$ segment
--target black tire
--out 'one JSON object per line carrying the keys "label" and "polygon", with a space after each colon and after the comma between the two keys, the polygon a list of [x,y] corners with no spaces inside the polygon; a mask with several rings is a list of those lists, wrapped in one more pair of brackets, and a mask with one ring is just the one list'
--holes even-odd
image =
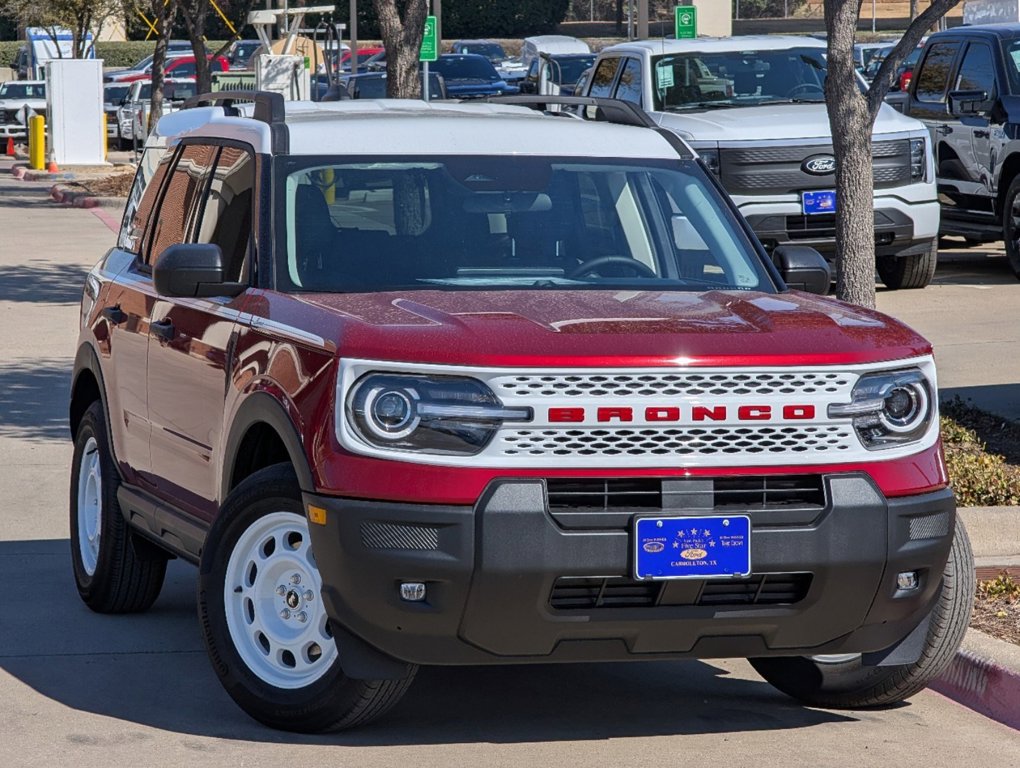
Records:
{"label": "black tire", "polygon": [[912,664],[883,667],[864,667],[859,656],[854,659],[834,663],[814,660],[810,657],[769,658],[751,659],[750,663],[763,678],[782,692],[811,706],[842,709],[874,708],[894,705],[918,693],[948,667],[961,643],[968,626],[974,597],[975,577],[973,553],[962,521],[957,519],[952,548],[943,576],[942,589],[933,608],[927,638],[920,659]]}
{"label": "black tire", "polygon": [[887,287],[894,290],[903,289],[917,289],[926,287],[931,281],[935,274],[938,256],[938,243],[937,239],[931,242],[923,252],[905,256],[879,257],[876,262],[876,268],[881,279]]}
{"label": "black tire", "polygon": [[1003,237],[1007,257],[1010,268],[1015,276],[1020,280],[1020,175],[1012,180],[1007,190],[1003,206]]}
{"label": "black tire", "polygon": [[70,531],[72,566],[79,595],[88,607],[99,613],[124,613],[145,611],[157,599],[164,581],[167,559],[153,544],[139,540],[126,523],[116,498],[120,480],[109,445],[105,416],[101,403],[96,401],[87,409],[79,425],[75,439],[70,484]]}
{"label": "black tire", "polygon": [[[276,465],[254,473],[229,494],[209,534],[201,558],[198,591],[199,618],[211,664],[228,694],[251,717],[272,728],[303,733],[335,731],[361,725],[384,714],[404,695],[418,669],[409,663],[405,677],[394,680],[357,680],[344,675],[318,590],[321,585],[308,544],[307,523],[296,478],[290,465]],[[296,659],[308,670],[302,678]]]}

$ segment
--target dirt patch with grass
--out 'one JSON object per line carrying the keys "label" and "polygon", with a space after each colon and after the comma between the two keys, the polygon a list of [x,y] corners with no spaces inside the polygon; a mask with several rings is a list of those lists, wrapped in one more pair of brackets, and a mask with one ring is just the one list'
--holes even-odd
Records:
{"label": "dirt patch with grass", "polygon": [[106,169],[103,174],[75,173],[76,177],[74,181],[67,182],[65,186],[70,190],[76,192],[82,192],[95,197],[127,197],[129,193],[134,176],[134,168],[129,166]]}
{"label": "dirt patch with grass", "polygon": [[941,428],[949,476],[959,506],[985,506],[1020,505],[1020,425],[972,407],[957,398],[942,405]]}
{"label": "dirt patch with grass", "polygon": [[993,580],[979,582],[970,626],[994,637],[1020,645],[1020,583],[1010,574],[1003,572]]}

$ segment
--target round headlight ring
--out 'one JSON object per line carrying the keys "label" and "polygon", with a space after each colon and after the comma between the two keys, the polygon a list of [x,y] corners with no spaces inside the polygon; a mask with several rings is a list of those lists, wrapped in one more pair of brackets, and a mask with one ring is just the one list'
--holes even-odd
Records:
{"label": "round headlight ring", "polygon": [[911,433],[920,428],[927,418],[930,405],[927,389],[919,380],[895,383],[885,395],[883,408],[880,417],[883,426],[891,432],[899,434]]}
{"label": "round headlight ring", "polygon": [[364,405],[364,423],[374,435],[385,440],[398,440],[406,437],[414,432],[421,422],[417,407],[420,398],[416,390],[391,387],[375,387],[366,394]]}

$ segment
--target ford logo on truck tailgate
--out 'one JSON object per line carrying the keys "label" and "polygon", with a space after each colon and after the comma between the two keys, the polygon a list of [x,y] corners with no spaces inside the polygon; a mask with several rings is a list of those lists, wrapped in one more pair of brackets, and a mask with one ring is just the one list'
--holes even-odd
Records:
{"label": "ford logo on truck tailgate", "polygon": [[809,174],[819,176],[828,175],[834,173],[836,169],[836,162],[834,157],[830,155],[815,155],[804,161],[801,167],[803,171]]}

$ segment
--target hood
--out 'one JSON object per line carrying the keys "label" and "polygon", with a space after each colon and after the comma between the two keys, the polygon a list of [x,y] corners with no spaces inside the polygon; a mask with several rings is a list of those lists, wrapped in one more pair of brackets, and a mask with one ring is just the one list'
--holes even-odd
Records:
{"label": "hood", "polygon": [[[831,135],[827,111],[825,104],[804,103],[764,105],[755,107],[740,107],[681,113],[653,112],[649,114],[661,125],[678,133],[681,137],[693,142],[710,141],[724,142],[770,140],[830,139]],[[889,133],[926,130],[922,123],[897,111],[883,103],[874,127],[873,136]],[[791,128],[796,125],[795,139],[791,139]]]}
{"label": "hood", "polygon": [[[334,320],[337,346],[344,357],[444,364],[466,364],[500,366],[673,366],[679,364],[713,366],[850,364],[894,360],[930,353],[930,344],[906,326],[881,314],[829,299],[793,291],[777,294],[736,291],[698,293],[619,290],[593,291],[428,291],[356,294],[306,294],[295,299],[320,310],[313,315],[321,322],[325,308]],[[331,323],[315,323],[325,333]]]}

